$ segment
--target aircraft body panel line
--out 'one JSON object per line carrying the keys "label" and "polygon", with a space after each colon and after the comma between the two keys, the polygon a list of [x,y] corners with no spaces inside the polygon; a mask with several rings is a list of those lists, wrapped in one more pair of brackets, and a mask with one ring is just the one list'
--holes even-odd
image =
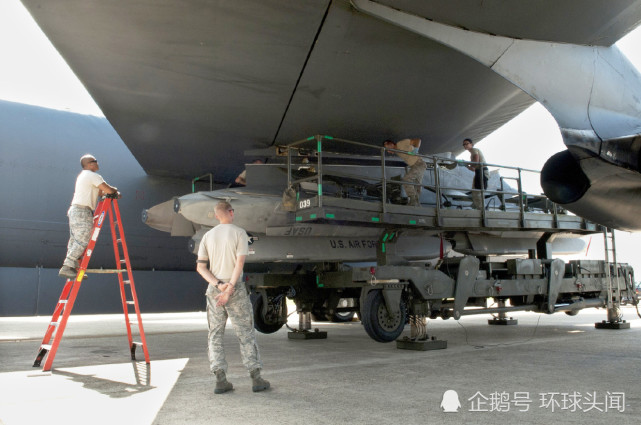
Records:
{"label": "aircraft body panel line", "polygon": [[287,117],[287,114],[292,103],[292,101],[297,91],[302,78],[307,67],[311,56],[319,36],[325,23],[328,14],[332,5],[332,0],[330,0],[324,13],[309,49],[308,53],[302,66],[300,72],[287,103],[283,111],[282,117],[279,123],[275,133],[272,139],[271,146],[275,144],[278,138],[281,128]]}

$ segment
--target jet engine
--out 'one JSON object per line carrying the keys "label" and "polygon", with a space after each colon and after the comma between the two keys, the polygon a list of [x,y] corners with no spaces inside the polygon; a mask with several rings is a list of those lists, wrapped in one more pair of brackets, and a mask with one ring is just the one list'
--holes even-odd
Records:
{"label": "jet engine", "polygon": [[[573,146],[568,150],[557,153],[546,162],[541,172],[541,185],[545,193],[551,200],[578,215],[608,227],[630,231],[641,231],[641,169],[640,165],[641,137],[636,136],[615,142],[601,142],[601,156],[596,155],[593,151]],[[606,155],[608,160],[601,157]]]}

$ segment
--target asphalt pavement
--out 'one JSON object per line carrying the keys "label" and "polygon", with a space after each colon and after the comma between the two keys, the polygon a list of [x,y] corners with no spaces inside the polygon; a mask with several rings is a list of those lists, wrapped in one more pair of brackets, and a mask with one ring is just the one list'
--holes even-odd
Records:
{"label": "asphalt pavement", "polygon": [[[447,342],[447,349],[428,351],[400,350],[395,343],[378,343],[369,338],[358,321],[344,324],[314,322],[313,327],[329,332],[326,340],[289,340],[286,327],[271,335],[256,334],[264,364],[263,375],[273,386],[266,392],[252,393],[250,378],[242,365],[237,341],[230,325],[225,337],[229,367],[228,379],[234,384],[234,391],[220,395],[213,394],[214,381],[209,372],[206,350],[207,327],[205,313],[149,314],[143,316],[151,362],[147,366],[138,350],[138,361],[130,361],[123,315],[71,316],[51,372],[31,367],[48,323],[49,317],[0,318],[0,425],[27,424],[308,424],[344,423],[349,424],[493,424],[497,423],[634,424],[641,423],[641,321],[632,307],[623,307],[624,317],[632,326],[625,330],[595,330],[594,323],[606,319],[605,310],[585,309],[576,316],[520,313],[511,316],[519,320],[517,326],[488,326],[488,316],[464,316],[460,321],[436,319],[428,322],[428,335]],[[299,322],[295,313],[288,322],[293,328]]]}

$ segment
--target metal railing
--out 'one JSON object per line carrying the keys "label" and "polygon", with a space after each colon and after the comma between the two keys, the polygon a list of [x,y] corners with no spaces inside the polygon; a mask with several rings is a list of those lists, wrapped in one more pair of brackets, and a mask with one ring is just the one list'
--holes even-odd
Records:
{"label": "metal railing", "polygon": [[208,173],[201,176],[193,178],[191,182],[192,186],[192,193],[195,193],[195,186],[197,182],[207,179],[209,180],[209,190],[212,191],[213,189],[213,175],[212,173]]}
{"label": "metal railing", "polygon": [[[448,199],[448,193],[455,192],[472,193],[479,192],[484,206],[480,211],[484,222],[486,217],[486,210],[493,201],[499,204],[493,208],[508,212],[508,204],[515,203],[523,226],[526,212],[537,211],[554,214],[554,224],[558,227],[558,216],[563,210],[543,195],[524,192],[523,186],[523,172],[541,174],[537,170],[487,163],[478,163],[430,155],[424,155],[347,140],[325,135],[317,135],[282,146],[287,155],[287,179],[289,187],[298,187],[305,182],[316,183],[317,207],[322,207],[324,194],[323,189],[324,174],[323,165],[324,156],[331,157],[339,157],[346,155],[353,159],[362,159],[370,162],[380,160],[380,174],[375,177],[343,172],[335,176],[373,181],[381,185],[380,211],[385,213],[388,209],[387,185],[411,185],[426,188],[435,194],[435,204],[428,205],[434,208],[438,220],[441,209],[452,207],[452,203]],[[515,172],[516,176],[500,176],[500,186],[496,189],[479,188],[445,186],[441,185],[441,172],[443,168],[452,170],[457,166],[477,165]],[[428,170],[433,169],[433,184],[419,183],[390,179],[386,162],[395,158],[386,156],[386,152],[415,155],[425,162]],[[340,154],[337,149],[326,152],[323,142],[343,147],[347,146],[360,152],[377,151],[378,155],[353,154],[349,150]],[[312,174],[301,178],[294,178],[292,171],[294,167],[305,168]],[[293,163],[293,152],[299,157],[310,159],[310,155],[315,161]],[[458,197],[459,205],[454,207],[461,209],[468,206],[463,199]],[[505,182],[509,180],[517,182],[515,190]],[[300,188],[297,192],[297,201],[300,201]],[[491,195],[489,204],[486,196]],[[539,206],[531,206],[538,202]],[[306,209],[312,205],[305,205]],[[306,146],[315,143],[312,147]]]}

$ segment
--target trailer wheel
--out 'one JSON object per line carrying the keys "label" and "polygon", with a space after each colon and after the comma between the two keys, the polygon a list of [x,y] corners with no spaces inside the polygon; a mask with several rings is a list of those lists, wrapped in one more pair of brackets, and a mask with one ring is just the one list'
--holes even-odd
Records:
{"label": "trailer wheel", "polygon": [[400,308],[400,312],[392,317],[388,313],[381,290],[372,290],[367,295],[361,311],[361,320],[364,327],[369,336],[376,341],[381,342],[391,342],[398,338],[402,332],[407,318],[407,309],[404,301],[401,299]]}
{"label": "trailer wheel", "polygon": [[[338,323],[351,322],[355,315],[355,311],[345,311],[341,312],[336,312],[332,315],[328,314],[328,318],[331,322]],[[348,307],[354,307],[354,303],[353,299],[343,298],[339,300],[337,307],[347,308]]]}
{"label": "trailer wheel", "polygon": [[264,300],[262,294],[253,294],[251,298],[253,310],[254,322],[254,328],[262,333],[269,334],[276,332],[287,322],[287,307],[285,298],[281,297],[279,301],[275,303],[269,303],[266,316],[262,314],[263,304]]}
{"label": "trailer wheel", "polygon": [[322,310],[312,310],[311,314],[312,316],[312,320],[316,322],[325,322],[329,321],[337,323],[347,322],[351,322],[356,312],[337,312],[331,315],[324,309]]}
{"label": "trailer wheel", "polygon": [[331,322],[339,323],[346,322],[350,322],[354,319],[355,312],[351,311],[353,312],[336,312],[330,319]]}

